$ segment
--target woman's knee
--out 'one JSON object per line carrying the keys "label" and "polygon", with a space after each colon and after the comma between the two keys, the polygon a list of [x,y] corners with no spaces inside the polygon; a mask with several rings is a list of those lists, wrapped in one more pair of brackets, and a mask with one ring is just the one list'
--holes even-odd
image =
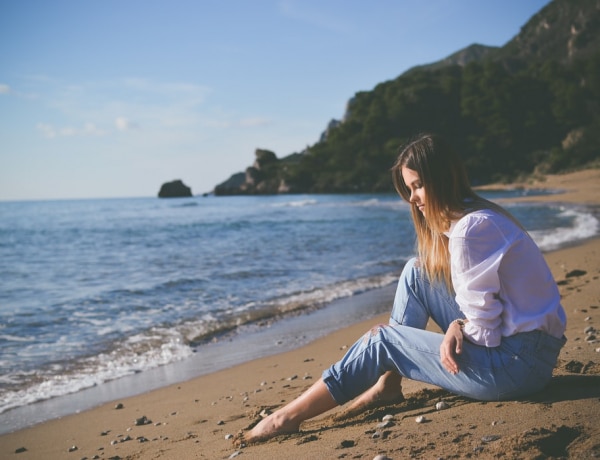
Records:
{"label": "woman's knee", "polygon": [[420,269],[420,263],[418,258],[415,257],[408,260],[403,268],[399,280],[398,289],[401,289],[407,292],[411,292],[417,289],[418,291],[418,286],[425,280],[422,272]]}
{"label": "woman's knee", "polygon": [[405,264],[402,271],[401,278],[414,278],[416,271],[417,270],[419,265],[419,261],[418,258],[414,257],[410,259],[405,263]]}
{"label": "woman's knee", "polygon": [[428,320],[429,316],[427,308],[424,304],[425,300],[419,293],[424,291],[421,287],[421,280],[419,276],[419,263],[417,258],[411,258],[405,265],[399,280],[390,317],[390,324],[395,326],[398,325],[406,325],[418,328],[424,328]]}
{"label": "woman's knee", "polygon": [[415,286],[418,261],[416,258],[410,258],[404,266],[399,279],[396,292],[396,301],[407,297],[409,292],[412,291],[413,287]]}

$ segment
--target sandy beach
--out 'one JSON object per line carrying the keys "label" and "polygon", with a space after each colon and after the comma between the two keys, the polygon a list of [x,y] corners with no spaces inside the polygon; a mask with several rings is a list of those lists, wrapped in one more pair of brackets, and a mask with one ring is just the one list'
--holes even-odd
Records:
{"label": "sandy beach", "polygon": [[[330,458],[373,459],[379,455],[392,459],[413,458],[498,458],[511,459],[554,458],[600,458],[600,238],[596,238],[545,255],[559,287],[568,318],[567,337],[552,383],[542,392],[526,400],[499,402],[479,402],[456,396],[435,387],[408,380],[403,384],[406,402],[366,412],[351,419],[335,420],[335,411],[304,423],[300,433],[278,437],[268,442],[239,449],[234,447],[230,437],[252,425],[263,415],[293,399],[320,377],[322,371],[342,356],[345,349],[374,324],[388,322],[385,314],[340,330],[298,349],[260,359],[174,385],[101,405],[96,408],[0,436],[0,458],[7,459],[224,459],[230,458],[267,459]],[[563,175],[548,176],[542,180],[515,185],[525,188],[542,188],[564,191],[560,194],[518,198],[524,200],[574,203],[598,208],[600,204],[600,170],[594,169]],[[436,402],[446,402],[446,408],[437,411]],[[384,415],[391,415],[391,421],[382,425]],[[416,423],[418,415],[426,418],[423,423]]]}

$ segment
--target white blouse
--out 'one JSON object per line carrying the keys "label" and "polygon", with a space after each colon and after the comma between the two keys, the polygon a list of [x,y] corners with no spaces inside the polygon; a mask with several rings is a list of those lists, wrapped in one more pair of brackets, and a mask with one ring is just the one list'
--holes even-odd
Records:
{"label": "white blouse", "polygon": [[464,328],[464,336],[473,343],[489,347],[499,346],[502,337],[539,329],[557,338],[562,337],[566,326],[566,315],[560,303],[560,296],[557,286],[541,252],[530,236],[509,218],[493,210],[477,210],[466,215],[452,224],[448,233],[452,280],[458,305],[468,320]]}

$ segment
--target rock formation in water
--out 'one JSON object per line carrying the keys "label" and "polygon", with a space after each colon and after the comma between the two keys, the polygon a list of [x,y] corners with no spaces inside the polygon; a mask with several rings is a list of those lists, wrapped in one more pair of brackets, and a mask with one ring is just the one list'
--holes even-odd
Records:
{"label": "rock formation in water", "polygon": [[188,197],[192,197],[191,188],[187,186],[180,180],[174,180],[174,181],[163,183],[158,194],[158,198],[169,198]]}

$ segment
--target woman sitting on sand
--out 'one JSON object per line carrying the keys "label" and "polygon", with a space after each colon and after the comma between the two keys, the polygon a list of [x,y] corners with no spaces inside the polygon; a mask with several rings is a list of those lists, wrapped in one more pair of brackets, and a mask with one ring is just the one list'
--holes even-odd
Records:
{"label": "woman sitting on sand", "polygon": [[[389,404],[403,400],[401,381],[403,377],[434,384],[453,393],[480,400],[500,400],[518,398],[540,390],[549,382],[561,348],[566,340],[563,335],[566,319],[556,284],[540,250],[523,228],[507,211],[476,194],[471,188],[462,161],[438,135],[424,134],[405,145],[392,169],[394,184],[400,196],[410,204],[417,236],[418,258],[407,262],[400,277],[389,324],[374,327],[352,346],[341,360],[323,372],[322,378],[299,397],[263,420],[237,441],[250,443],[263,441],[280,434],[297,432],[303,421],[357,398],[348,409],[352,413],[378,405]],[[431,317],[445,334],[426,331],[425,327]]]}

